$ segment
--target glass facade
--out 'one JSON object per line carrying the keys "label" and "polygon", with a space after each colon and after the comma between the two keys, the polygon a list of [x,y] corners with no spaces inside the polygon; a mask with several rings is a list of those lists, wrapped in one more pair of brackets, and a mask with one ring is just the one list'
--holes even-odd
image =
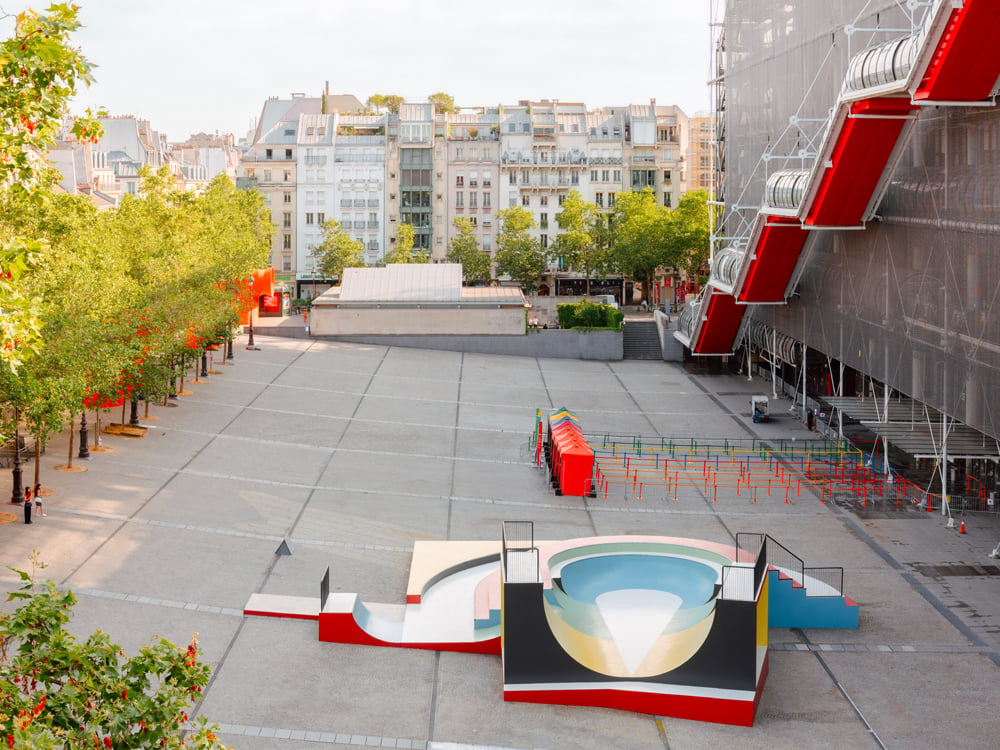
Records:
{"label": "glass facade", "polygon": [[400,154],[401,223],[411,224],[414,230],[414,248],[429,252],[431,248],[432,220],[431,198],[432,184],[432,152],[430,148],[403,148]]}

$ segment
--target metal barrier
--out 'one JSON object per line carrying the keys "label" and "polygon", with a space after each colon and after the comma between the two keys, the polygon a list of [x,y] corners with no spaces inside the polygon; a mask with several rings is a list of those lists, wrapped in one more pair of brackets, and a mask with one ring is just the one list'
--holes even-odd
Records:
{"label": "metal barrier", "polygon": [[[841,596],[843,592],[843,567],[818,567],[804,569],[807,580],[807,594],[812,597],[833,596]],[[809,588],[809,578],[819,582],[822,586]]]}
{"label": "metal barrier", "polygon": [[754,567],[722,566],[722,584],[719,599],[734,601],[755,601],[757,590],[755,584]]}
{"label": "metal barrier", "polygon": [[503,570],[503,580],[508,583],[539,583],[539,562],[538,551],[534,544],[533,531],[533,522],[527,521],[503,521],[502,526],[502,553],[501,558]]}

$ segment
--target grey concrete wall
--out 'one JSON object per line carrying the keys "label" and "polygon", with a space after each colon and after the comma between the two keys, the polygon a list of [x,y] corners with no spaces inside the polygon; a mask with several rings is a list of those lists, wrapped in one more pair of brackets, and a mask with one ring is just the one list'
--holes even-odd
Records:
{"label": "grey concrete wall", "polygon": [[662,356],[665,361],[683,362],[684,346],[672,335],[676,329],[678,316],[674,315],[668,318],[662,311],[657,310],[654,315],[661,346]]}
{"label": "grey concrete wall", "polygon": [[[319,339],[392,346],[478,353],[608,361],[623,360],[622,332],[618,331],[581,331],[557,329],[537,331],[522,335],[411,335],[315,336]],[[275,335],[282,335],[278,330]]]}

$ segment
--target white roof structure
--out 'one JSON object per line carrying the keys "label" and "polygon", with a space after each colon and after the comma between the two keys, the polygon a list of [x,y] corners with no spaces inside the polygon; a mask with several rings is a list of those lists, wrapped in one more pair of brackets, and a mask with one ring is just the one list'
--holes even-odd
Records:
{"label": "white roof structure", "polygon": [[340,291],[340,300],[344,302],[459,302],[462,296],[462,266],[458,264],[389,264],[384,267],[345,268]]}

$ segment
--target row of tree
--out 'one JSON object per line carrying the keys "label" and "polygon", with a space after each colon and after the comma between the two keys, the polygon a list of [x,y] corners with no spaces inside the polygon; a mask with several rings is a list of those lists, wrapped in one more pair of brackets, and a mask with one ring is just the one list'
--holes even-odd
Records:
{"label": "row of tree", "polygon": [[[26,10],[14,19],[14,35],[0,43],[0,325],[0,431],[7,437],[22,423],[42,442],[88,401],[126,396],[130,393],[165,394],[170,386],[172,365],[185,354],[226,337],[235,325],[237,307],[247,302],[249,273],[266,264],[273,227],[260,194],[238,191],[227,177],[217,178],[201,196],[176,191],[167,170],[143,172],[141,196],[126,196],[117,210],[99,213],[88,197],[62,193],[43,156],[64,124],[68,103],[80,83],[89,83],[91,66],[69,40],[79,24],[75,5],[54,3],[44,14]],[[187,712],[197,705],[210,674],[194,640],[184,648],[155,639],[130,658],[100,630],[80,641],[67,628],[74,595],[35,580],[34,571],[20,573],[25,587],[9,596],[18,606],[0,613],[0,734],[11,748],[219,748],[223,745],[201,719],[193,725]],[[70,127],[79,142],[95,141],[100,135],[100,124],[88,114]]]}
{"label": "row of tree", "polygon": [[[546,248],[534,234],[537,227],[533,213],[520,206],[498,211],[499,226],[495,257],[482,250],[470,217],[455,218],[457,233],[449,243],[447,261],[462,264],[465,283],[490,281],[494,262],[497,274],[518,281],[523,287],[534,290],[549,264],[558,261],[563,269],[572,269],[588,280],[616,274],[640,283],[646,301],[657,269],[664,267],[683,269],[691,276],[701,273],[707,264],[709,244],[708,194],[704,191],[688,192],[674,209],[659,205],[652,190],[620,193],[613,208],[607,213],[574,190],[567,195],[555,219],[560,231]],[[324,227],[324,242],[313,250],[317,268],[328,278],[339,278],[346,267],[364,266],[364,243],[351,238],[336,221],[329,220]],[[384,263],[428,262],[428,254],[413,251],[414,228],[406,224],[399,226],[393,249],[385,255]]]}
{"label": "row of tree", "polygon": [[[404,97],[397,95],[373,94],[365,101],[365,112],[375,114],[389,113],[398,115],[400,108],[405,102]],[[427,97],[427,101],[434,105],[437,112],[448,114],[459,112],[459,107],[455,104],[453,96],[443,92],[438,92]]]}

